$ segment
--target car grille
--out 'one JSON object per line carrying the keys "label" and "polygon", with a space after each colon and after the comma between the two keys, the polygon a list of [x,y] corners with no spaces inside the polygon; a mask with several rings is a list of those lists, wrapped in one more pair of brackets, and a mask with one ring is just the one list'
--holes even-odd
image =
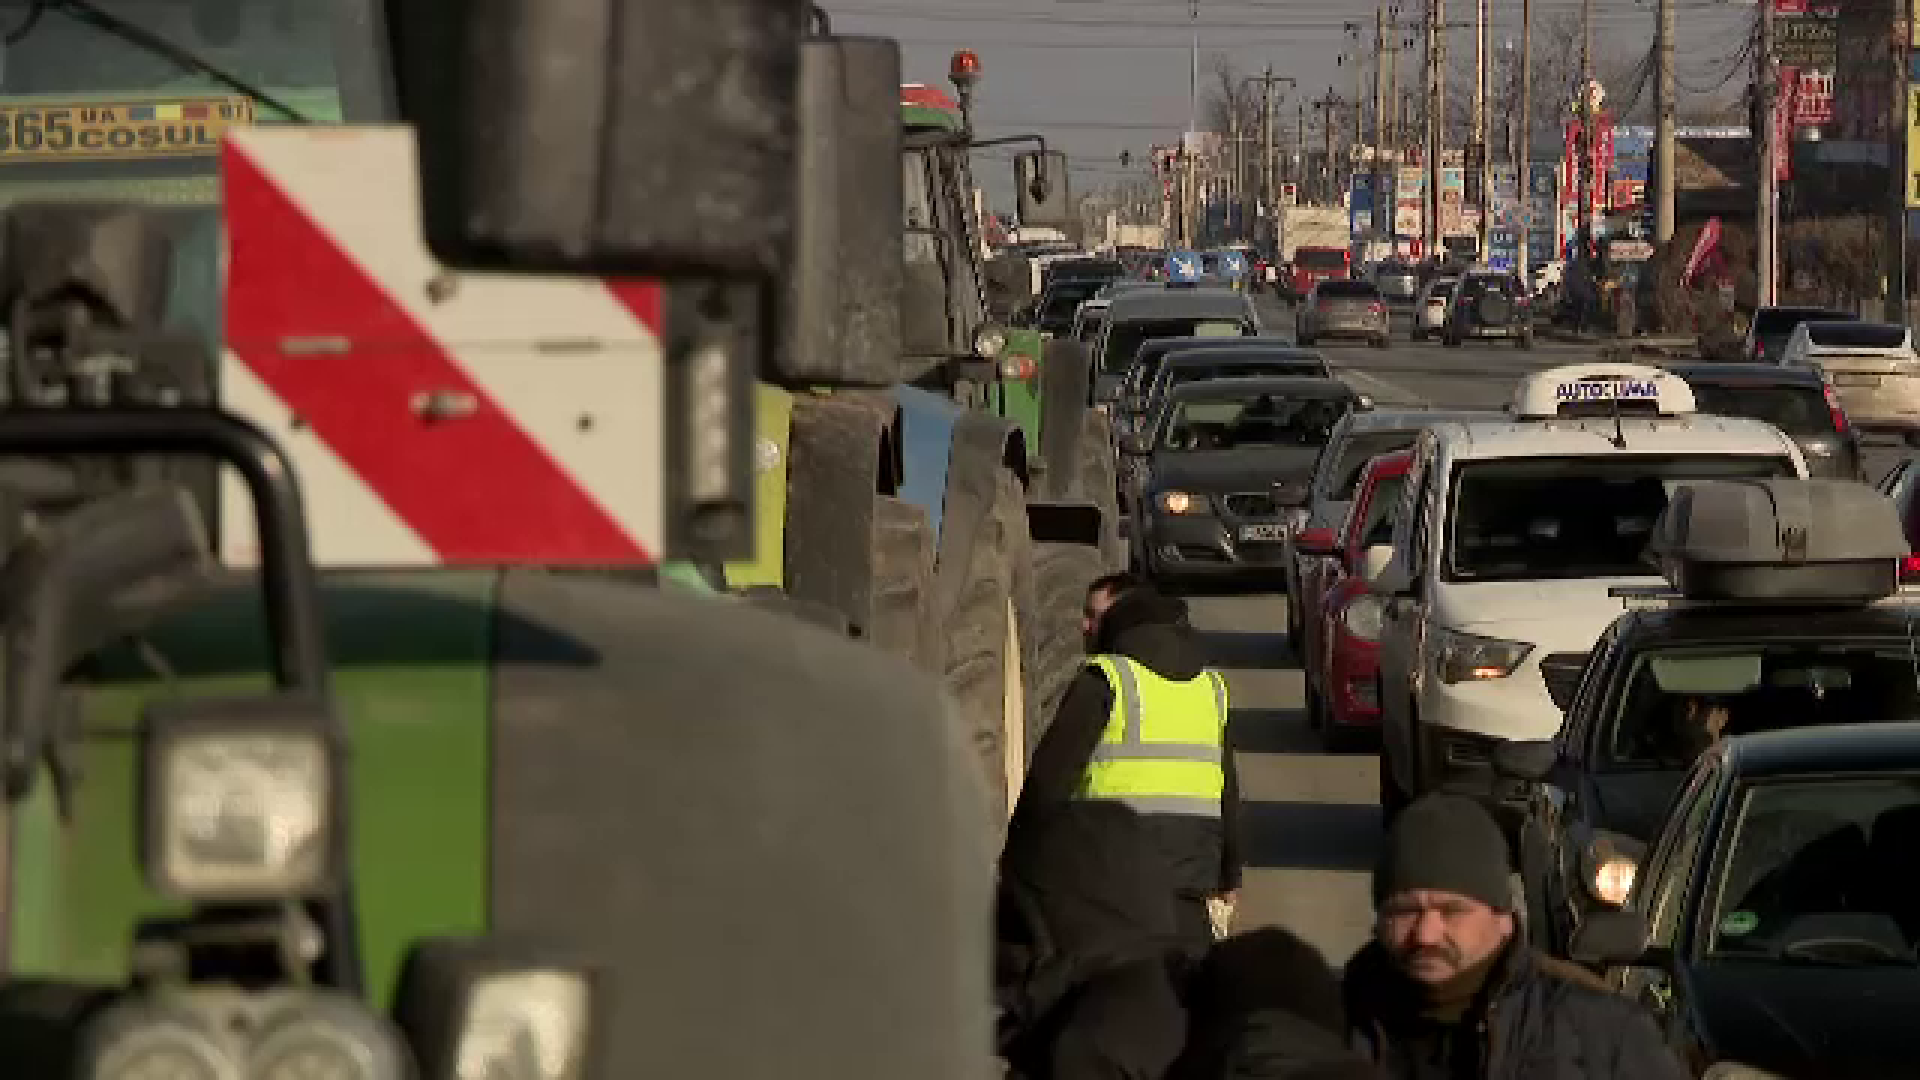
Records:
{"label": "car grille", "polygon": [[1279,508],[1273,494],[1264,492],[1245,492],[1228,494],[1223,497],[1223,503],[1230,514],[1243,517],[1269,517],[1278,515]]}
{"label": "car grille", "polygon": [[1589,654],[1583,652],[1550,653],[1541,659],[1540,668],[1543,681],[1551,689],[1558,687],[1562,700],[1570,700],[1572,691],[1577,684]]}

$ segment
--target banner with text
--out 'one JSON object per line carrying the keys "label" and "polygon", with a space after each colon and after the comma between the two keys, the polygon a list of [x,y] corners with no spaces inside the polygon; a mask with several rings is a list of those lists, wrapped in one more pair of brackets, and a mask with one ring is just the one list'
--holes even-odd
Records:
{"label": "banner with text", "polygon": [[1834,86],[1837,58],[1839,5],[1833,0],[1775,0],[1774,56],[1787,94],[1780,99],[1793,102],[1784,122],[1793,127],[1828,125],[1834,121]]}

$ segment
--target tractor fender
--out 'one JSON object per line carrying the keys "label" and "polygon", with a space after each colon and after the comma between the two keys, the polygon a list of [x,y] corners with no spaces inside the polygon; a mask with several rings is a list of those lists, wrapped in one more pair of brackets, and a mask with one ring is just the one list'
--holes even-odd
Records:
{"label": "tractor fender", "polygon": [[926,511],[936,538],[942,537],[947,477],[952,453],[955,424],[971,411],[946,397],[908,384],[901,384],[893,388],[893,396],[899,407],[898,437],[904,468],[899,494],[902,499]]}

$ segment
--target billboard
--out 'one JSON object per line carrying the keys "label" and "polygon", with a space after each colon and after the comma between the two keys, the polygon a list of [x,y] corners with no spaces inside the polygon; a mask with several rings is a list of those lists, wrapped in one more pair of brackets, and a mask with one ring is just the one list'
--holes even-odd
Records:
{"label": "billboard", "polygon": [[1838,3],[1833,0],[1775,0],[1774,57],[1779,67],[1785,93],[1780,99],[1790,111],[1785,123],[1795,127],[1825,125],[1834,122],[1834,84],[1838,46]]}
{"label": "billboard", "polygon": [[1522,227],[1522,202],[1517,186],[1517,174],[1511,166],[1499,166],[1489,172],[1491,218],[1489,223],[1487,261],[1495,270],[1512,271],[1516,268],[1519,232]]}
{"label": "billboard", "polygon": [[1397,236],[1424,236],[1424,224],[1425,171],[1419,167],[1402,167],[1397,171],[1394,195],[1395,199],[1394,230]]}
{"label": "billboard", "polygon": [[1375,178],[1370,174],[1356,172],[1351,179],[1348,204],[1351,242],[1358,243],[1373,235]]}
{"label": "billboard", "polygon": [[1551,161],[1530,162],[1529,190],[1525,213],[1528,226],[1528,255],[1530,261],[1559,258],[1557,219],[1559,203],[1560,163]]}
{"label": "billboard", "polygon": [[1457,167],[1444,167],[1440,170],[1439,185],[1439,231],[1442,236],[1465,235],[1470,231],[1464,214],[1465,200],[1465,169]]}

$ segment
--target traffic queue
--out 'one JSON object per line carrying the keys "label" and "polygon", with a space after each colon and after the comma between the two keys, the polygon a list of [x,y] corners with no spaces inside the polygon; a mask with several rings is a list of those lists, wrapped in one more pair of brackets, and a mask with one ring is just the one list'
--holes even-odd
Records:
{"label": "traffic queue", "polygon": [[[1388,847],[1374,878],[1380,955],[1348,965],[1343,1030],[1380,1072],[1387,1076],[1888,1077],[1920,1074],[1920,1039],[1900,1021],[1920,998],[1920,682],[1920,465],[1902,465],[1875,489],[1862,483],[1858,438],[1821,372],[1750,364],[1574,363],[1521,376],[1500,410],[1447,411],[1374,402],[1339,380],[1322,354],[1269,335],[1242,290],[1207,279],[1209,264],[1189,252],[1171,252],[1091,288],[1063,328],[1089,352],[1094,400],[1112,418],[1132,574],[1162,591],[1200,580],[1284,589],[1287,642],[1304,673],[1307,719],[1330,751],[1375,747]],[[1411,1036],[1352,997],[1381,964],[1432,990],[1492,954],[1500,988],[1474,981],[1479,1030],[1466,1051],[1424,1026]],[[1515,1032],[1491,1003],[1538,975],[1553,988],[1513,998],[1525,1010],[1573,1009],[1541,1031]],[[1479,814],[1500,837],[1498,871],[1471,854]],[[1417,939],[1432,915],[1436,939],[1395,954],[1394,926]],[[1463,930],[1480,909],[1510,919]],[[1296,1075],[1256,1069],[1208,1075]]]}

